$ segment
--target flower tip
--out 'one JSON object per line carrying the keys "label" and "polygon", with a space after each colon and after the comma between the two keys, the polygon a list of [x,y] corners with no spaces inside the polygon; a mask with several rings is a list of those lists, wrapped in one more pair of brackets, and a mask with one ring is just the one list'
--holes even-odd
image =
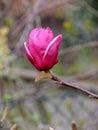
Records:
{"label": "flower tip", "polygon": [[61,44],[62,38],[62,36],[64,35],[60,34],[57,36],[56,35],[56,40],[58,40]]}
{"label": "flower tip", "polygon": [[51,28],[50,27],[46,27],[47,30],[51,30]]}
{"label": "flower tip", "polygon": [[26,44],[28,43],[24,42],[24,46],[26,49]]}
{"label": "flower tip", "polygon": [[64,34],[60,34],[58,35],[62,40],[63,35]]}

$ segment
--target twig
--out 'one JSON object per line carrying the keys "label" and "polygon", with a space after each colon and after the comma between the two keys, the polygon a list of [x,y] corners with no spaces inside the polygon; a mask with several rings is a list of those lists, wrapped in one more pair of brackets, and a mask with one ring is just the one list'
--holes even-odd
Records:
{"label": "twig", "polygon": [[17,130],[17,125],[15,123],[11,128],[10,130]]}
{"label": "twig", "polygon": [[[32,80],[33,78],[33,81],[38,74],[38,71],[33,70],[29,69],[18,68],[14,68],[14,69],[3,70],[2,73],[1,77],[2,75],[3,78],[7,77],[5,78],[10,78],[9,75],[11,74],[13,76],[25,79],[30,80]],[[66,79],[69,79],[70,81],[73,80],[82,80],[89,79],[95,76],[96,78],[98,74],[98,68],[95,68],[93,69],[88,72],[82,73],[84,74],[79,74],[75,76],[73,76],[69,78]],[[63,75],[62,77],[64,78]]]}
{"label": "twig", "polygon": [[47,125],[40,124],[38,127],[39,130],[56,130],[52,127]]}
{"label": "twig", "polygon": [[78,90],[88,95],[89,95],[90,98],[93,98],[98,99],[98,95],[91,92],[85,89],[75,85],[71,83],[69,83],[65,81],[64,81],[57,77],[53,75],[52,74],[52,78],[51,79],[55,81],[59,84],[65,87],[68,87],[73,89]]}
{"label": "twig", "polygon": [[77,127],[76,123],[73,121],[72,122],[72,130],[78,130]]}
{"label": "twig", "polygon": [[1,117],[0,122],[0,128],[2,128],[3,121],[5,120],[8,114],[8,108],[7,106],[4,110],[3,116]]}
{"label": "twig", "polygon": [[8,107],[6,107],[4,111],[4,113],[1,119],[0,118],[0,122],[3,122],[6,118],[8,114]]}
{"label": "twig", "polygon": [[[11,72],[10,69],[7,73],[6,71],[2,73],[4,74],[1,76],[6,77],[10,78],[9,77],[9,74],[13,75],[13,76],[22,78],[31,80],[35,78],[37,76],[37,72],[29,70],[19,69],[13,69]],[[63,81],[59,78],[53,75],[52,76],[52,80],[56,81],[62,85],[64,86],[68,86],[67,87],[79,90],[83,92],[91,97],[98,99],[98,95],[94,94],[91,92],[89,92],[89,91],[82,88],[78,86],[74,85],[71,83],[69,83],[65,81]],[[83,79],[83,76],[82,77]]]}

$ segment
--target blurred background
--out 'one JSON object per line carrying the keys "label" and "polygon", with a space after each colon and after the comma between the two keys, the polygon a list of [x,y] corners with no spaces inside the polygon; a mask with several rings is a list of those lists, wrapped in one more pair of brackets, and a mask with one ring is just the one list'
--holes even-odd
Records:
{"label": "blurred background", "polygon": [[0,128],[2,130],[9,130],[12,125],[16,123],[19,130],[71,130],[71,123],[73,120],[76,121],[79,130],[98,130],[98,100],[92,99],[80,92],[72,89],[60,87],[52,81],[48,80],[44,80],[37,83],[34,82],[35,77],[40,73],[31,65],[27,59],[24,54],[24,48],[23,43],[28,40],[28,36],[31,30],[36,27],[51,27],[54,31],[55,36],[61,33],[63,34],[63,39],[59,55],[59,63],[53,67],[52,72],[65,80],[85,88],[94,93],[98,94],[98,0],[15,0],[0,0],[0,117],[2,117],[5,106],[9,106],[9,112],[7,117],[3,124]]}

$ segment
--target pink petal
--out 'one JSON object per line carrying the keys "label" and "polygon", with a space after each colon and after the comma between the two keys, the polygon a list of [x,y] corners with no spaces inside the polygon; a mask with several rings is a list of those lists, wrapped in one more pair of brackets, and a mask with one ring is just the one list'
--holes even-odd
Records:
{"label": "pink petal", "polygon": [[44,54],[43,59],[48,56],[46,55],[49,53],[54,53],[52,54],[58,53],[58,50],[60,46],[60,44],[62,40],[62,34],[59,35],[53,39],[47,47]]}
{"label": "pink petal", "polygon": [[37,28],[35,29],[31,32],[29,36],[29,40],[28,43],[31,44],[32,44],[33,41],[33,46],[37,47],[38,48],[42,48],[46,49],[46,48],[50,42],[51,42],[54,37],[52,30],[49,28],[43,29],[45,28]]}
{"label": "pink petal", "polygon": [[24,42],[24,44],[26,52],[31,59],[34,60],[27,46],[25,45],[28,43]]}
{"label": "pink petal", "polygon": [[37,57],[33,57],[28,47],[26,42],[24,43],[25,49],[25,53],[28,59],[31,63],[33,65],[39,70],[41,70],[42,66],[41,67],[41,62],[40,58],[36,56]]}
{"label": "pink petal", "polygon": [[60,45],[62,39],[62,35],[59,35],[53,39],[46,49],[46,50],[43,57],[43,68],[47,70],[51,69],[58,61],[58,59],[57,58]]}

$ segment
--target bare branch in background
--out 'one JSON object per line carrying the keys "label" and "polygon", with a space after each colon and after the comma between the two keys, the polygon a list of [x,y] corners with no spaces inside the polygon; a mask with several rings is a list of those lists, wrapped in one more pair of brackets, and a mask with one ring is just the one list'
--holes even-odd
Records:
{"label": "bare branch in background", "polygon": [[32,25],[36,16],[38,11],[40,7],[40,4],[41,6],[43,2],[44,4],[44,0],[41,0],[37,1],[32,11],[32,7],[29,3],[28,5],[29,11],[26,18],[27,20],[27,22],[26,27],[25,27],[21,37],[20,38],[16,46],[16,48],[20,48],[24,45],[23,44],[26,40],[29,34],[29,33],[33,27],[33,25]]}
{"label": "bare branch in background", "polygon": [[7,7],[2,11],[0,13],[0,18],[5,17],[12,7],[14,2],[13,0],[10,0],[8,3]]}
{"label": "bare branch in background", "polygon": [[18,129],[16,124],[15,124],[9,129],[12,130],[17,130]]}
{"label": "bare branch in background", "polygon": [[38,21],[37,20],[37,24],[39,22],[39,23],[40,25],[40,21],[38,20],[38,16],[39,18],[40,14],[44,14],[49,11],[51,12],[52,8],[54,11],[57,7],[62,6],[67,6],[65,5],[70,4],[74,2],[76,2],[79,0],[75,0],[59,1],[55,2],[55,1],[53,2],[52,0],[52,3],[48,3],[48,1],[42,0],[40,0],[36,1],[33,7],[32,6],[29,2],[28,0],[28,2],[24,0],[22,0],[23,4],[27,10],[26,10],[24,15],[20,17],[20,19],[16,21],[16,22],[11,29],[9,40],[9,43],[15,39],[16,39],[17,35],[21,32],[23,32],[19,39],[17,44],[16,47],[17,48],[21,48],[23,47],[23,43],[26,41],[29,34],[29,33],[33,27],[33,22],[36,21],[36,16]]}
{"label": "bare branch in background", "polygon": [[74,52],[79,51],[83,48],[85,47],[89,48],[98,47],[98,41],[94,41],[92,42],[91,42],[79,45],[73,46],[63,49],[60,53],[60,57],[66,54]]}
{"label": "bare branch in background", "polygon": [[5,120],[7,117],[9,111],[8,107],[5,107],[4,112],[0,120],[0,126],[2,129],[2,125]]}
{"label": "bare branch in background", "polygon": [[87,0],[83,0],[84,5],[85,5],[87,10],[91,13],[97,17],[98,17],[98,11],[91,6],[85,1]]}

